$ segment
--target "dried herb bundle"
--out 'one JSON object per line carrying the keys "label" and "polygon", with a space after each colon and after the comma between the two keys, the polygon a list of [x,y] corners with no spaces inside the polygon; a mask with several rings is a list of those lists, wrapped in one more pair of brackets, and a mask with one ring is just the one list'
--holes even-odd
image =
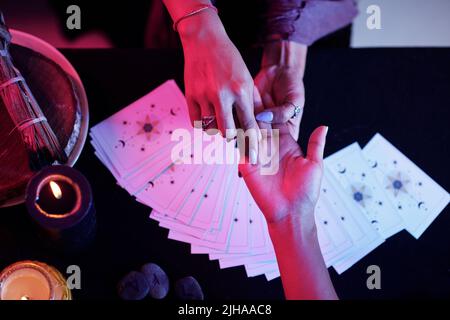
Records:
{"label": "dried herb bundle", "polygon": [[15,126],[12,131],[18,130],[28,153],[30,168],[33,170],[37,170],[56,161],[63,164],[67,161],[67,157],[56,136],[52,130],[38,104],[25,81],[18,70],[14,66],[9,51],[9,47],[11,40],[11,36],[5,23],[2,15],[0,12],[0,97],[7,110],[9,115]]}

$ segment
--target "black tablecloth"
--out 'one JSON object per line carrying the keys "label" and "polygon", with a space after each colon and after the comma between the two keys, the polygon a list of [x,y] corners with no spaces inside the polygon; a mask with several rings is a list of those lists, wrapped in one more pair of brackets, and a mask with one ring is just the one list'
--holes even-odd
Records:
{"label": "black tablecloth", "polygon": [[[300,144],[305,147],[305,137],[319,124],[330,125],[325,154],[330,154],[355,141],[363,145],[377,132],[381,133],[447,190],[450,190],[449,171],[450,69],[450,49],[382,49],[354,50],[350,49],[322,50],[310,50],[305,78],[307,97],[301,132]],[[204,290],[207,299],[283,299],[283,293],[280,278],[268,283],[264,277],[247,278],[243,267],[220,270],[217,261],[209,261],[207,255],[191,255],[189,245],[167,239],[167,231],[148,218],[150,209],[138,203],[116,184],[112,176],[94,155],[92,147],[87,143],[76,167],[85,174],[92,184],[98,216],[98,233],[94,245],[81,254],[56,254],[44,249],[37,238],[23,206],[0,210],[0,268],[21,259],[35,259],[52,264],[64,272],[67,266],[74,264],[81,266],[82,289],[74,291],[74,299],[116,299],[116,284],[123,275],[147,262],[155,262],[166,270],[172,282],[183,276],[192,275],[198,279]],[[338,275],[330,268],[333,282],[340,298],[450,297],[450,215],[447,207],[420,239],[416,240],[405,231],[396,234],[342,275]],[[119,50],[63,50],[78,71],[86,87],[90,105],[91,126],[95,124],[142,96],[167,79],[174,78],[182,88],[183,65],[181,52],[170,51]],[[373,263],[381,267],[381,290],[368,290],[366,284],[366,268]],[[252,72],[257,72],[260,54],[252,51],[244,55]],[[173,287],[168,298],[174,297]]]}

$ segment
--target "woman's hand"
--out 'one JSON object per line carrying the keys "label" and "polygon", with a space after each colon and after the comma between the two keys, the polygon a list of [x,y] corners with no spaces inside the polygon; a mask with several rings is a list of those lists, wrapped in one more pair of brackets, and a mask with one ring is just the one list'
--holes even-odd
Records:
{"label": "woman's hand", "polygon": [[[261,69],[255,79],[255,83],[259,90],[264,104],[267,109],[261,114],[256,115],[257,120],[272,123],[287,123],[290,134],[296,140],[298,139],[300,123],[305,100],[305,92],[303,82],[303,77],[306,60],[307,50],[307,46],[291,41],[280,41],[265,45]],[[292,119],[296,105],[301,111],[296,117]]]}
{"label": "woman's hand", "polygon": [[[228,139],[234,138],[236,134],[236,128],[240,127],[245,130],[251,129],[248,136],[251,136],[248,154],[252,163],[256,162],[258,151],[259,129],[254,115],[253,94],[254,82],[240,54],[228,37],[217,15],[211,10],[191,17],[180,23],[178,27],[183,46],[185,62],[185,89],[190,115],[192,121],[200,121],[203,117],[215,116],[216,123],[211,123],[208,128],[216,127]],[[234,124],[233,109],[236,109],[238,123]]]}
{"label": "woman's hand", "polygon": [[[260,149],[264,150],[263,144],[269,143],[273,157],[268,157],[272,161],[279,162],[278,170],[271,175],[261,174],[263,167],[267,162],[265,158],[256,165],[241,164],[239,168],[252,195],[267,220],[270,237],[274,247],[285,293],[286,299],[338,299],[322,256],[316,232],[314,210],[319,197],[321,181],[323,173],[323,154],[328,127],[322,126],[314,130],[309,139],[307,154],[303,155],[297,143],[290,134],[287,123],[274,125],[275,129],[279,129],[279,142],[276,138],[276,131],[270,131],[270,125],[266,123],[260,123],[261,129],[266,129],[273,134],[268,136],[263,130]],[[255,104],[257,104],[258,90],[255,89]]]}
{"label": "woman's hand", "polygon": [[[274,146],[279,150],[278,156],[273,149],[271,153],[276,155],[270,161],[279,161],[278,171],[273,174],[261,174],[259,165],[254,166],[246,164],[240,165],[240,170],[250,191],[258,205],[264,214],[269,224],[275,224],[283,220],[289,215],[298,215],[304,224],[314,225],[314,209],[320,193],[320,188],[323,171],[323,166],[322,162],[326,136],[328,128],[323,126],[314,130],[309,139],[307,154],[303,154],[298,144],[292,137],[286,124],[277,125],[279,129],[279,144]],[[271,144],[273,137],[269,136],[267,143]],[[261,143],[265,143],[264,138]]]}

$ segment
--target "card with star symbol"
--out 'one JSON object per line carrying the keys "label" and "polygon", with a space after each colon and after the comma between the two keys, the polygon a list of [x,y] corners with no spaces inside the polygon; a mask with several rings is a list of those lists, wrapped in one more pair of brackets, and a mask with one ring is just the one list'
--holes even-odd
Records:
{"label": "card with star symbol", "polygon": [[420,236],[447,205],[449,201],[449,194],[429,176],[396,148],[380,134],[378,132],[363,149],[363,153],[368,162],[370,168],[385,191],[390,200],[394,205],[397,211],[403,218],[406,224],[406,230],[412,234],[415,238],[419,238]]}
{"label": "card with star symbol", "polygon": [[[222,138],[215,140],[208,139],[197,145],[194,138],[189,138],[186,150],[178,150],[172,136],[177,128],[195,134],[189,120],[185,98],[173,81],[168,81],[140,99],[92,128],[91,133],[91,142],[97,156],[112,173],[120,186],[124,188],[142,204],[152,208],[150,218],[158,221],[160,227],[169,229],[168,238],[190,244],[192,254],[208,254],[210,260],[217,260],[220,268],[244,266],[247,276],[252,277],[264,274],[268,281],[280,276],[274,250],[264,215],[256,204],[243,179],[238,176],[238,167],[236,162],[217,163],[212,160],[225,149],[233,151],[224,154],[238,160],[239,156],[235,141],[227,142]],[[368,255],[388,238],[404,228],[418,238],[448,203],[449,194],[381,136],[377,134],[362,151],[357,143],[348,146],[325,159],[324,172],[320,195],[315,212],[315,217],[319,246],[326,265],[331,266],[340,274]],[[203,161],[197,162],[197,150]],[[193,161],[184,162],[186,158]]]}
{"label": "card with star symbol", "polygon": [[385,192],[374,176],[362,154],[361,149],[357,143],[353,143],[330,156],[325,159],[325,166],[327,167],[343,189],[345,196],[356,204],[362,215],[364,215],[385,239],[393,235],[404,228],[404,223],[402,218],[397,212],[390,201]]}
{"label": "card with star symbol", "polygon": [[177,143],[171,140],[172,132],[177,129],[182,128],[191,129],[186,102],[183,95],[173,80],[166,82],[148,94],[91,128],[91,136],[97,145],[102,147],[96,151],[102,153],[102,158],[107,158],[112,166],[116,176],[124,179],[150,161],[154,155],[164,151],[168,152]]}

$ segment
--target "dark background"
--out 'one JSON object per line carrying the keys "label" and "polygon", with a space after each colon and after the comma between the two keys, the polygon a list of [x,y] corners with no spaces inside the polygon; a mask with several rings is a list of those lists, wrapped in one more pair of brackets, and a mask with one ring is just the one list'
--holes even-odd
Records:
{"label": "dark background", "polygon": [[[383,135],[447,190],[450,189],[449,173],[450,65],[450,49],[317,49],[310,50],[305,78],[307,96],[299,143],[304,147],[305,139],[318,124],[330,126],[325,154],[330,154],[355,141],[363,145],[378,131]],[[75,168],[83,172],[92,184],[97,211],[98,231],[95,243],[82,254],[56,254],[44,248],[33,229],[24,206],[2,209],[0,213],[0,269],[21,259],[35,259],[54,265],[64,272],[68,265],[78,264],[82,272],[82,290],[73,291],[75,299],[117,299],[116,284],[123,275],[147,262],[157,262],[168,274],[172,284],[180,277],[191,275],[197,278],[203,288],[206,299],[283,299],[283,293],[280,278],[267,283],[264,276],[247,278],[243,267],[220,270],[217,261],[209,261],[207,255],[191,255],[189,245],[167,239],[167,231],[148,218],[150,209],[138,203],[124,190],[117,186],[112,176],[94,155],[92,146],[88,142]],[[450,298],[450,215],[447,207],[417,241],[405,231],[396,234],[342,275],[337,275],[333,269],[329,269],[339,297],[344,299],[413,298]],[[95,124],[137,99],[167,79],[174,78],[181,87],[183,70],[181,51],[168,50],[114,49],[110,50],[63,50],[78,71],[86,88],[90,105],[91,126]],[[366,286],[366,268],[373,263],[381,267],[382,290],[368,290]],[[249,51],[243,55],[253,74],[258,70],[260,52]],[[172,286],[168,299],[174,298]]]}

